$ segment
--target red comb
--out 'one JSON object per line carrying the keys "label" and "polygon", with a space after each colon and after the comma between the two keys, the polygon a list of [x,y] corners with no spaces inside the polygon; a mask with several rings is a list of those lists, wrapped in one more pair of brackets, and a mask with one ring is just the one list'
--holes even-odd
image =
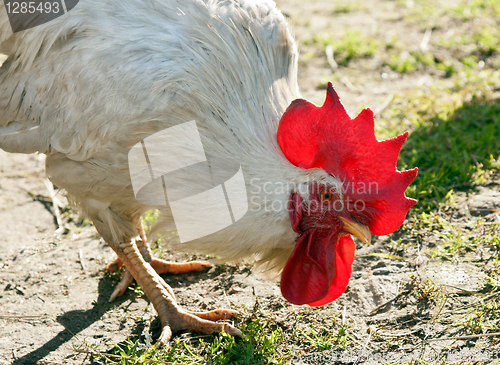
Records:
{"label": "red comb", "polygon": [[277,136],[280,146],[287,159],[293,164],[304,169],[320,168],[339,179],[343,183],[344,195],[353,203],[359,200],[364,203],[363,216],[369,219],[368,225],[373,234],[382,235],[391,233],[403,223],[409,209],[415,204],[416,200],[407,198],[404,193],[407,187],[417,175],[417,168],[405,171],[398,171],[396,165],[400,150],[408,135],[408,132],[384,141],[378,141],[375,135],[373,112],[369,109],[364,109],[354,120],[348,115],[331,83],[329,83],[325,103],[320,107],[304,99],[294,100],[287,109],[280,120]]}

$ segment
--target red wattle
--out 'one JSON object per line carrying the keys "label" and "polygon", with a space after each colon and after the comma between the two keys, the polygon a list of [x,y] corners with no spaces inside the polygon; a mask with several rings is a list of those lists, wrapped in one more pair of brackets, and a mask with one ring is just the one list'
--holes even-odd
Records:
{"label": "red wattle", "polygon": [[344,293],[347,288],[352,271],[352,265],[355,255],[355,244],[351,236],[341,236],[337,245],[335,259],[335,275],[329,288],[328,293],[325,297],[317,301],[308,303],[311,306],[321,306],[329,303],[337,299]]}
{"label": "red wattle", "polygon": [[350,236],[343,236],[339,238],[337,234],[322,234],[315,229],[304,233],[298,239],[296,245],[283,271],[281,279],[281,290],[283,297],[291,303],[296,305],[307,304],[314,306],[324,305],[338,298],[346,289],[352,271],[351,267],[354,257],[355,244]]}

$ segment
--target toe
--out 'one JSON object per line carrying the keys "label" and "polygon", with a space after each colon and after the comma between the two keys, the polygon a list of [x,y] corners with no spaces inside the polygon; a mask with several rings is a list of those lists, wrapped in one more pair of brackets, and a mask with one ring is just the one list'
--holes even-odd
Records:
{"label": "toe", "polygon": [[107,265],[106,270],[108,272],[114,272],[120,269],[123,265],[122,261],[118,258],[114,261],[112,262]]}
{"label": "toe", "polygon": [[[188,312],[180,311],[175,315],[168,319],[168,322],[174,331],[174,332],[185,329],[197,332],[208,334],[216,332],[224,332],[234,336],[239,336],[240,338],[242,334],[240,330],[231,325],[227,323],[217,323],[213,321],[198,317],[199,313],[192,314]],[[209,313],[214,313],[212,312],[206,312]]]}
{"label": "toe", "polygon": [[205,312],[187,312],[199,318],[211,321],[223,320],[228,319],[232,317],[238,316],[240,314],[238,311],[222,309],[217,309],[217,310]]}
{"label": "toe", "polygon": [[133,283],[134,279],[130,272],[127,269],[123,274],[122,278],[118,285],[116,287],[109,300],[109,302],[111,302],[118,297],[124,294],[128,287]]}
{"label": "toe", "polygon": [[159,339],[155,346],[156,348],[160,348],[168,343],[169,342],[172,336],[172,332],[171,328],[167,325],[165,325],[162,330],[162,332]]}
{"label": "toe", "polygon": [[207,261],[195,261],[184,263],[176,263],[163,260],[159,259],[153,259],[150,264],[155,270],[159,274],[164,274],[168,273],[173,274],[178,274],[191,272],[196,271],[201,271],[206,269],[212,267],[211,263]]}
{"label": "toe", "polygon": [[194,262],[190,262],[187,264],[191,264],[193,268],[193,270],[200,271],[201,271],[207,268],[211,268],[213,266],[210,262],[206,261],[192,261]]}
{"label": "toe", "polygon": [[242,337],[242,332],[237,328],[227,323],[225,324],[224,325],[224,332],[230,335],[237,337]]}

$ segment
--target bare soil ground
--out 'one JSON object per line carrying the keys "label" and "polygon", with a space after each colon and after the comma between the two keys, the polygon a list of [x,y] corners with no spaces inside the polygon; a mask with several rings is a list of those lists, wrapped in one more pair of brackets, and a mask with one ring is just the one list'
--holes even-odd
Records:
{"label": "bare soil ground", "polygon": [[[183,306],[189,309],[228,307],[239,309],[245,318],[260,316],[273,319],[273,325],[291,333],[310,324],[333,333],[343,325],[350,335],[342,350],[410,353],[422,349],[429,354],[464,348],[497,351],[499,347],[491,338],[457,339],[424,343],[423,339],[462,336],[465,320],[473,327],[475,316],[464,316],[461,310],[490,296],[483,288],[489,272],[496,270],[497,254],[492,237],[496,237],[500,220],[500,178],[493,176],[482,187],[459,193],[444,216],[449,227],[434,217],[429,225],[420,227],[415,219],[391,236],[377,237],[369,248],[359,244],[352,279],[347,292],[337,301],[320,309],[292,306],[281,299],[278,283],[254,274],[250,266],[233,264],[216,266],[205,272],[165,276]],[[113,253],[99,237],[92,225],[63,203],[61,210],[63,228],[59,230],[53,203],[44,181],[44,155],[14,155],[0,151],[0,364],[89,364],[98,361],[77,350],[94,346],[104,352],[135,334],[150,333],[158,336],[158,325],[153,308],[139,289],[129,291],[113,303],[107,303],[117,279],[104,273],[105,266],[113,257]],[[420,49],[429,28],[433,39],[460,32],[467,24],[433,13],[418,19],[410,17],[413,2],[374,0],[368,3],[352,2],[355,6],[338,10],[339,3],[328,0],[311,1],[279,0],[277,5],[289,18],[300,44],[300,86],[304,97],[321,104],[325,95],[325,81],[332,79],[351,116],[368,105],[379,115],[389,108],[394,97],[419,89],[430,92],[449,83],[442,70],[424,67],[408,73],[397,72],[387,65],[383,55],[354,58],[346,65],[338,68],[327,60],[324,49],[311,39],[320,33],[339,38],[352,27],[383,43],[395,35],[406,52]],[[424,253],[444,240],[441,232],[457,228],[480,242],[464,256],[451,256],[447,262]],[[323,348],[313,341],[294,340],[283,345],[295,349],[297,355],[289,361],[296,363],[335,363],[332,359],[314,358]],[[193,255],[157,250],[164,258],[180,261],[197,258]],[[434,51],[438,58],[455,60],[462,57],[438,46]],[[376,121],[387,129],[392,123],[386,115]],[[343,361],[349,363],[375,363],[387,361],[371,360]],[[196,339],[196,333],[180,335]],[[461,363],[476,363],[473,358]]]}

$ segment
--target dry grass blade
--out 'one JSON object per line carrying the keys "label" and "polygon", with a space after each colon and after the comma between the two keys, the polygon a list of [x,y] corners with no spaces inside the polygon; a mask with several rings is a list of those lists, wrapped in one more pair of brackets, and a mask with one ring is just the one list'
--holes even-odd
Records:
{"label": "dry grass blade", "polygon": [[384,303],[383,303],[372,310],[369,314],[370,316],[375,314],[379,312],[378,311],[384,308],[390,304],[398,300],[401,296],[409,294],[409,291],[404,291],[406,292],[399,293],[397,296],[390,300]]}
{"label": "dry grass blade", "polygon": [[382,104],[378,107],[374,109],[374,114],[377,115],[379,114],[389,106],[393,99],[394,98],[394,94],[389,94]]}
{"label": "dry grass blade", "polygon": [[325,52],[327,57],[327,61],[329,64],[331,68],[332,72],[334,72],[338,69],[338,65],[336,61],[334,59],[334,48],[331,44],[326,47]]}
{"label": "dry grass blade", "polygon": [[432,28],[427,28],[424,34],[424,36],[420,44],[420,48],[422,51],[426,51],[428,49],[428,45],[432,34]]}
{"label": "dry grass blade", "polygon": [[489,337],[500,336],[500,332],[496,332],[498,333],[490,333],[484,334],[470,335],[460,336],[445,338],[428,339],[424,341],[430,342],[437,341],[457,340],[463,340],[477,338],[485,337]]}
{"label": "dry grass blade", "polygon": [[84,271],[86,270],[86,266],[84,262],[82,249],[79,249],[79,261],[81,266]]}
{"label": "dry grass blade", "polygon": [[423,330],[420,328],[417,329],[412,331],[408,331],[401,333],[389,333],[377,332],[377,335],[384,337],[399,337],[408,336],[415,333],[421,332]]}
{"label": "dry grass blade", "polygon": [[403,257],[397,256],[381,253],[369,253],[371,254],[367,254],[359,256],[357,257],[371,257],[369,256],[376,257],[387,258],[397,260],[407,260]]}
{"label": "dry grass blade", "polygon": [[44,179],[44,183],[49,193],[50,198],[53,204],[54,214],[55,215],[58,226],[58,230],[55,231],[63,231],[64,229],[58,202],[56,196],[56,192],[55,192],[53,184],[48,179]]}
{"label": "dry grass blade", "polygon": [[45,315],[0,315],[0,319],[36,319],[41,318],[47,316]]}
{"label": "dry grass blade", "polygon": [[473,295],[479,296],[485,298],[486,296],[484,294],[468,290],[455,286],[447,284],[444,284],[447,286],[451,288],[453,288],[461,291],[462,292]]}

